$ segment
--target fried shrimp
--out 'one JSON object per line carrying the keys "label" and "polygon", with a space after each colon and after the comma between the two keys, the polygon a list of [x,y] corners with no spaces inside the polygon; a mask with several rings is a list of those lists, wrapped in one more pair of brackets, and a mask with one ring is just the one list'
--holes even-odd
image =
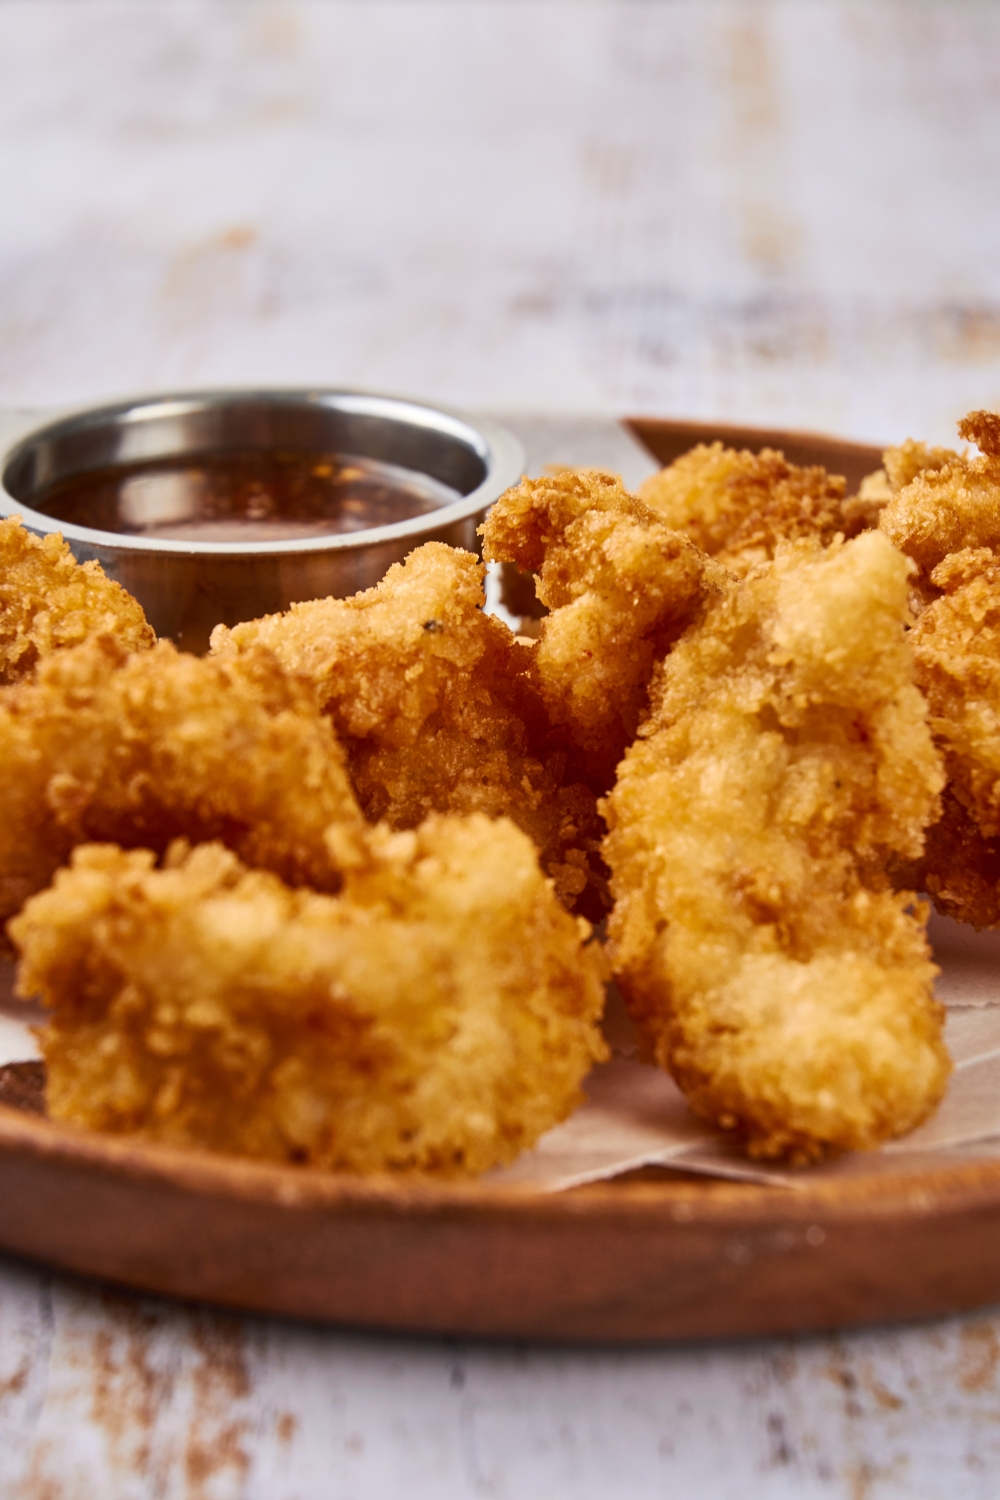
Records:
{"label": "fried shrimp", "polygon": [[953,450],[929,446],[913,440],[907,440],[901,445],[887,449],[883,454],[883,466],[863,478],[857,495],[844,503],[849,513],[862,517],[864,526],[877,526],[886,504],[921,473],[944,468],[961,457]]}
{"label": "fried shrimp", "polygon": [[0,758],[4,779],[4,816],[0,824],[0,916],[7,917],[46,883],[77,842],[104,840],[161,851],[177,835],[196,841],[218,838],[232,846],[248,864],[270,868],[289,880],[335,889],[340,879],[322,835],[332,821],[362,821],[331,724],[319,715],[309,690],[288,677],[271,658],[229,662],[204,660],[180,654],[167,641],[130,657],[113,637],[103,637],[42,659],[34,679],[0,690]]}
{"label": "fried shrimp", "polygon": [[80,644],[98,634],[113,637],[128,652],[152,647],[155,637],[137,601],[118,584],[107,578],[98,562],[77,563],[61,536],[53,533],[39,538],[25,529],[16,517],[0,518],[0,684],[8,684],[29,676],[38,662],[55,651]]}
{"label": "fried shrimp", "polygon": [[897,446],[888,448],[883,455],[883,464],[888,488],[891,494],[897,494],[921,474],[928,472],[937,472],[947,468],[961,459],[962,455],[953,450],[941,447],[932,447],[918,441],[910,439]]}
{"label": "fried shrimp", "polygon": [[609,927],[612,962],[634,1015],[699,1114],[742,1135],[754,1156],[808,1161],[832,1150],[872,1147],[919,1124],[939,1101],[949,1073],[924,924],[910,894],[889,891],[881,866],[891,853],[919,857],[925,827],[936,815],[943,778],[905,636],[908,564],[878,531],[872,531],[823,551],[816,542],[789,543],[708,607],[662,665],[653,690],[651,715],[620,769],[617,785],[605,805],[610,831],[605,846],[616,903]]}
{"label": "fried shrimp", "polygon": [[787,462],[782,453],[766,448],[757,454],[729,449],[720,442],[697,446],[643,483],[638,495],[667,526],[684,533],[704,552],[719,559],[730,572],[743,577],[755,564],[772,558],[777,542],[813,535],[828,544],[837,533],[851,535],[861,527],[844,506],[845,480],[819,467],[802,468]]}
{"label": "fried shrimp", "polygon": [[926,698],[935,740],[944,757],[949,789],[939,823],[929,831],[925,858],[905,878],[916,878],[946,914],[980,927],[1000,924],[1000,674],[1000,559],[989,549],[969,548],[950,554],[931,572],[930,583],[944,593],[925,608],[911,631],[917,681]]}
{"label": "fried shrimp", "polygon": [[947,914],[983,927],[1000,924],[1000,755],[997,750],[1000,715],[1000,416],[981,411],[970,413],[959,425],[960,436],[977,444],[982,456],[973,457],[908,443],[895,469],[885,455],[895,492],[882,517],[880,527],[917,563],[919,574],[915,602],[916,622],[911,633],[918,684],[927,698],[933,735],[944,757],[949,784],[940,822],[929,831],[924,859],[901,872],[901,878],[918,882]]}
{"label": "fried shrimp", "polygon": [[668,528],[650,507],[626,492],[617,476],[590,469],[523,481],[500,497],[482,528],[485,557],[535,573],[537,597],[551,612],[543,618],[532,664],[551,722],[566,738],[593,786],[603,790],[611,785],[617,763],[634,736],[648,701],[648,684],[654,665],[681,633],[707,593],[727,575],[686,537]]}
{"label": "fried shrimp", "polygon": [[[932,572],[949,554],[968,548],[1000,548],[1000,416],[984,411],[971,412],[959,425],[959,436],[978,445],[982,455],[973,458],[931,449],[934,464],[919,468],[893,496],[882,512],[879,525],[894,544],[918,564],[920,584],[926,588]],[[901,467],[899,478],[909,477],[909,469]]]}
{"label": "fried shrimp", "polygon": [[[883,454],[883,466],[862,478],[857,494],[846,500],[844,505],[845,515],[857,523],[857,529],[873,528],[879,526],[881,515],[889,501],[921,472],[942,468],[959,456],[954,451],[940,448],[930,448],[919,442],[908,440],[900,446],[887,449]],[[916,600],[918,607],[921,601],[918,594]]]}
{"label": "fried shrimp", "polygon": [[950,785],[957,800],[969,810],[981,832],[988,838],[1000,836],[1000,558],[987,549],[968,548],[951,554],[931,572],[931,582],[943,592],[916,621],[911,634],[918,683],[927,699],[932,730],[944,756]]}
{"label": "fried shrimp", "polygon": [[592,790],[567,774],[567,754],[552,744],[545,709],[531,678],[532,648],[518,641],[503,622],[483,613],[483,567],[471,553],[429,542],[392,567],[378,586],[349,599],[323,599],[293,606],[288,612],[213,632],[212,649],[216,660],[235,660],[263,649],[313,686],[321,709],[329,715],[346,750],[353,783],[367,818],[399,828],[413,828],[432,812],[509,816],[533,841],[561,899],[595,918],[602,913],[604,884],[597,852],[603,831]]}
{"label": "fried shrimp", "polygon": [[347,863],[341,896],[291,889],[271,873],[247,870],[223,845],[173,846],[159,870],[151,852],[95,844],[76,849],[71,865],[9,925],[21,953],[20,991],[40,995],[53,1014],[42,1034],[49,1115],[74,1124],[275,1160],[362,1171],[414,1168],[450,1174],[476,1172],[510,1160],[575,1107],[586,1072],[607,1053],[598,1026],[603,999],[600,952],[586,943],[587,925],[563,911],[541,874],[531,842],[507,821],[433,818],[417,830],[392,834],[383,828],[337,832],[338,857]]}

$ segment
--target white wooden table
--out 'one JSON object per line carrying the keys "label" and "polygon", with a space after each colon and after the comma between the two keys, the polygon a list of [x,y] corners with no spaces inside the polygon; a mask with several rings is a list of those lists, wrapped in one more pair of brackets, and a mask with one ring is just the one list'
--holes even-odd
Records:
{"label": "white wooden table", "polygon": [[[1000,403],[999,7],[822,0],[638,3],[207,0],[3,0],[0,13],[0,406],[49,406],[149,388],[229,382],[359,384],[490,410],[611,416],[626,411],[804,426],[880,441],[917,433],[947,442],[967,407]],[[3,1499],[424,1500],[695,1496],[700,1500],[993,1497],[1000,1493],[1000,1316],[991,1312],[925,1328],[708,1348],[565,1350],[369,1337],[166,1304],[88,1286],[0,1261],[0,1495]]]}

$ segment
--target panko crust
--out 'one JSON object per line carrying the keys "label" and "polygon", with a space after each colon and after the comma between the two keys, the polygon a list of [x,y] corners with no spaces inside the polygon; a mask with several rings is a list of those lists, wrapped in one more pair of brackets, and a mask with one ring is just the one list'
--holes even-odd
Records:
{"label": "panko crust", "polygon": [[1000,586],[1000,416],[976,410],[959,423],[959,436],[979,446],[980,457],[930,449],[931,464],[920,444],[906,444],[908,464],[899,464],[893,480],[898,487],[879,524],[920,569],[914,599],[916,622],[911,634],[917,681],[928,702],[932,730],[945,762],[949,787],[940,821],[929,831],[925,856],[903,876],[919,882],[946,914],[980,927],[1000,923],[996,844],[1000,828]]}
{"label": "panko crust", "polygon": [[638,494],[668,527],[684,533],[704,552],[719,559],[730,572],[743,577],[755,564],[772,559],[778,541],[814,536],[827,543],[837,534],[853,535],[861,526],[855,515],[844,510],[845,480],[818,466],[803,468],[787,462],[781,452],[765,448],[758,453],[730,449],[718,443],[697,446],[645,481]]}
{"label": "panko crust", "polygon": [[879,532],[821,549],[815,541],[780,545],[774,563],[760,566],[706,609],[658,670],[649,718],[623,764],[605,809],[610,831],[604,847],[616,903],[609,925],[611,960],[633,1014],[699,1114],[744,1137],[752,1155],[806,1161],[843,1148],[868,1148],[916,1126],[937,1105],[949,1073],[924,926],[926,914],[910,894],[888,891],[881,867],[892,852],[919,857],[925,826],[936,817],[943,778],[905,635],[908,565]]}
{"label": "panko crust", "polygon": [[626,491],[617,476],[597,470],[576,470],[523,481],[500,497],[482,528],[485,557],[535,573],[537,598],[551,611],[542,619],[532,667],[551,721],[565,736],[591,786],[605,791],[613,781],[615,767],[634,735],[648,702],[648,684],[656,661],[670,649],[706,596],[727,575],[686,537],[665,525],[648,505]]}
{"label": "panko crust", "polygon": [[891,494],[897,494],[921,474],[927,472],[938,472],[961,460],[962,455],[952,449],[927,445],[919,441],[909,439],[897,446],[888,448],[883,455],[883,465]]}
{"label": "panko crust", "polygon": [[329,715],[346,750],[355,791],[369,821],[385,820],[395,828],[414,828],[432,813],[507,815],[531,838],[562,900],[597,919],[607,902],[604,872],[597,853],[603,832],[593,791],[570,772],[566,751],[554,743],[545,708],[532,677],[532,648],[517,639],[503,622],[484,613],[483,566],[471,553],[429,542],[392,567],[378,586],[350,599],[323,599],[293,606],[288,612],[212,633],[213,657],[231,661],[263,649],[312,684],[323,712]]}
{"label": "panko crust", "polygon": [[845,501],[845,516],[860,523],[860,529],[878,526],[881,514],[888,502],[903,488],[925,470],[938,470],[954,462],[960,456],[953,450],[929,446],[914,440],[906,440],[903,444],[887,449],[883,454],[883,466],[862,479],[858,493]]}
{"label": "panko crust", "polygon": [[931,572],[931,583],[944,592],[921,613],[911,633],[918,683],[927,700],[932,730],[944,758],[948,781],[941,820],[929,830],[924,858],[902,876],[929,892],[940,911],[980,928],[1000,925],[1000,561],[990,549],[969,548],[950,554]]}
{"label": "panko crust", "polygon": [[41,660],[34,679],[0,690],[0,762],[3,766],[5,813],[0,825],[0,919],[8,916],[47,882],[75,844],[99,839],[162,851],[173,838],[223,839],[249,864],[270,868],[289,880],[335,890],[340,878],[323,837],[331,821],[362,821],[330,722],[319,715],[310,692],[263,655],[251,662],[219,662],[183,655],[167,642],[129,656],[115,638],[100,636],[84,645],[58,652]]}
{"label": "panko crust", "polygon": [[[935,461],[918,469],[885,506],[878,524],[895,545],[916,562],[919,571],[918,580],[926,598],[935,596],[929,575],[949,554],[968,548],[997,549],[1000,544],[1000,418],[989,412],[971,412],[959,425],[959,435],[981,447],[981,456],[971,457],[930,449]],[[923,445],[910,444],[909,448],[918,449]]]}
{"label": "panko crust", "polygon": [[932,730],[943,755],[953,796],[969,811],[985,839],[1000,836],[1000,560],[989,549],[969,548],[951,554],[931,573],[931,581],[943,594],[927,607],[915,623],[911,635],[918,683],[927,700]]}
{"label": "panko crust", "polygon": [[261,1158],[349,1170],[418,1169],[450,1174],[476,1172],[510,1160],[573,1109],[588,1068],[607,1053],[598,1026],[604,994],[599,949],[585,943],[589,928],[559,907],[528,839],[508,822],[434,817],[416,831],[340,830],[336,837],[348,868],[340,897],[288,887],[271,873],[248,870],[222,845],[173,846],[159,870],[151,852],[100,845],[80,846],[49,889],[33,898],[9,927],[21,953],[20,992],[40,995],[53,1014],[41,1034],[50,1116],[73,1124]]}
{"label": "panko crust", "polygon": [[107,578],[97,561],[78,564],[62,537],[54,533],[39,537],[26,530],[17,517],[0,518],[0,686],[29,677],[38,663],[53,652],[80,644],[99,634],[114,638],[127,652],[152,647],[156,637],[137,601],[118,584]]}

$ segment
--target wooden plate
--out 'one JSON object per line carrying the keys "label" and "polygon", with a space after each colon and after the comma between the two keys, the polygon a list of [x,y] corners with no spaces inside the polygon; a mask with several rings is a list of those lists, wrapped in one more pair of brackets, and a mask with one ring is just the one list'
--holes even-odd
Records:
{"label": "wooden plate", "polygon": [[[828,1180],[792,1191],[651,1172],[550,1197],[482,1181],[458,1185],[386,1177],[370,1179],[262,1164],[105,1137],[57,1125],[23,1108],[0,1105],[0,1244],[5,1249],[130,1286],[246,1308],[387,1329],[581,1340],[639,1340],[784,1332],[947,1313],[1000,1298],[1000,1161],[912,1166],[862,1179]],[[630,428],[664,462],[698,441],[718,437],[734,445],[782,447],[790,458],[845,473],[851,486],[880,463],[879,450],[808,436],[636,419]]]}

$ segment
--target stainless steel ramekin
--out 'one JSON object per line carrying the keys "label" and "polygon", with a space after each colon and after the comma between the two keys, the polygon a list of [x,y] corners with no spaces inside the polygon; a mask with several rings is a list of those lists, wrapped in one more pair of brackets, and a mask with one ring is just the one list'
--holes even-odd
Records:
{"label": "stainless steel ramekin", "polygon": [[[520,476],[524,454],[515,438],[501,426],[398,398],[338,390],[225,390],[154,395],[66,413],[39,425],[38,418],[5,421],[6,439],[0,446],[0,514],[17,514],[34,533],[61,532],[79,561],[94,559],[139,600],[155,630],[191,651],[204,651],[212,628],[287,608],[294,601],[331,595],[345,597],[378,583],[389,566],[426,541],[436,540],[477,552],[476,530],[488,506]],[[43,487],[75,474],[145,461],[260,449],[343,454],[373,459],[430,477],[458,492],[460,499],[402,522],[359,531],[272,541],[189,541],[113,532],[64,523],[31,507]]]}

